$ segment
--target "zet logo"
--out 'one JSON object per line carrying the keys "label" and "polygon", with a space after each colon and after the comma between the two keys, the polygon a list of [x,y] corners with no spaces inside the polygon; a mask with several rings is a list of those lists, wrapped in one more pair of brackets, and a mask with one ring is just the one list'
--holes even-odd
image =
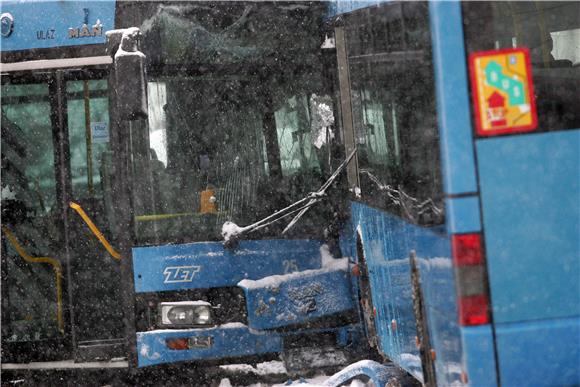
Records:
{"label": "zet logo", "polygon": [[202,266],[175,266],[171,267],[166,267],[163,273],[165,277],[164,283],[175,283],[192,282],[195,274],[200,272]]}

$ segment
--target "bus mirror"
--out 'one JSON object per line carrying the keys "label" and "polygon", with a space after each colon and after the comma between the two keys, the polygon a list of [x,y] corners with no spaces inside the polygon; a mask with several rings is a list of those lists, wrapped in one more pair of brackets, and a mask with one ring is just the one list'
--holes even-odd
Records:
{"label": "bus mirror", "polygon": [[138,28],[133,27],[122,30],[114,30],[107,34],[108,40],[107,48],[111,54],[115,49],[114,62],[115,84],[118,114],[121,120],[134,120],[147,118],[148,113],[147,104],[147,84],[145,70],[145,55],[139,49],[139,41],[141,37],[141,33]]}

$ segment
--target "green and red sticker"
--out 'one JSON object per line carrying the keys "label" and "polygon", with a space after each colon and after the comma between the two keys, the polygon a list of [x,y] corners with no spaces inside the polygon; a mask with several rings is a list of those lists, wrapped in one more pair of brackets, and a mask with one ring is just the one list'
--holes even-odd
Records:
{"label": "green and red sticker", "polygon": [[524,48],[515,48],[473,53],[469,58],[476,131],[479,136],[488,136],[502,134],[534,131],[537,127],[537,115],[533,90],[532,73],[528,50]]}

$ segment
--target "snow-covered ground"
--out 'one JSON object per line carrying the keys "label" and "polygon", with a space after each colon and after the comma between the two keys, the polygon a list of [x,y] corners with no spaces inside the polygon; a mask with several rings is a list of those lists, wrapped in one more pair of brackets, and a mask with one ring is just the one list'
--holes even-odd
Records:
{"label": "snow-covered ground", "polygon": [[[243,387],[286,387],[290,386],[309,387],[329,387],[323,383],[330,377],[324,375],[320,375],[312,378],[296,380],[289,380],[288,382],[279,384],[271,384],[261,383],[251,384]],[[347,387],[371,387],[371,385],[357,380],[353,380]],[[229,379],[226,378],[221,380],[219,387],[238,387],[237,385],[232,385]]]}
{"label": "snow-covered ground", "polygon": [[[219,367],[225,372],[240,375],[240,374],[269,375],[282,375],[286,374],[286,369],[281,361],[272,361],[268,362],[260,363],[255,367],[245,364],[224,365]],[[317,375],[309,378],[288,379],[286,382],[273,384],[267,383],[255,383],[247,385],[239,385],[231,382],[229,378],[223,378],[218,387],[285,387],[289,386],[310,387],[328,387],[325,383],[329,378],[329,375]],[[347,387],[371,387],[372,383],[366,383],[356,380],[350,383]]]}

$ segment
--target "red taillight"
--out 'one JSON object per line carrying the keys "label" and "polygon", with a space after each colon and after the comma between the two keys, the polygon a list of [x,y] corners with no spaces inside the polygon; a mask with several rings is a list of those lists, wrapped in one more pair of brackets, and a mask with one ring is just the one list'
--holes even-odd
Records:
{"label": "red taillight", "polygon": [[488,303],[488,299],[487,295],[477,295],[473,296],[467,296],[459,297],[458,304],[459,324],[463,326],[469,326],[487,324],[489,323]]}
{"label": "red taillight", "polygon": [[169,349],[174,350],[185,350],[189,349],[189,342],[188,338],[174,338],[172,339],[166,339],[166,344]]}
{"label": "red taillight", "polygon": [[481,235],[476,233],[471,234],[460,234],[452,235],[452,251],[455,274],[459,320],[459,324],[463,326],[467,326],[487,324],[490,322],[489,315],[489,300],[487,288],[487,277],[485,266]]}
{"label": "red taillight", "polygon": [[479,234],[458,234],[452,236],[453,261],[455,266],[481,265],[483,261],[481,238]]}

